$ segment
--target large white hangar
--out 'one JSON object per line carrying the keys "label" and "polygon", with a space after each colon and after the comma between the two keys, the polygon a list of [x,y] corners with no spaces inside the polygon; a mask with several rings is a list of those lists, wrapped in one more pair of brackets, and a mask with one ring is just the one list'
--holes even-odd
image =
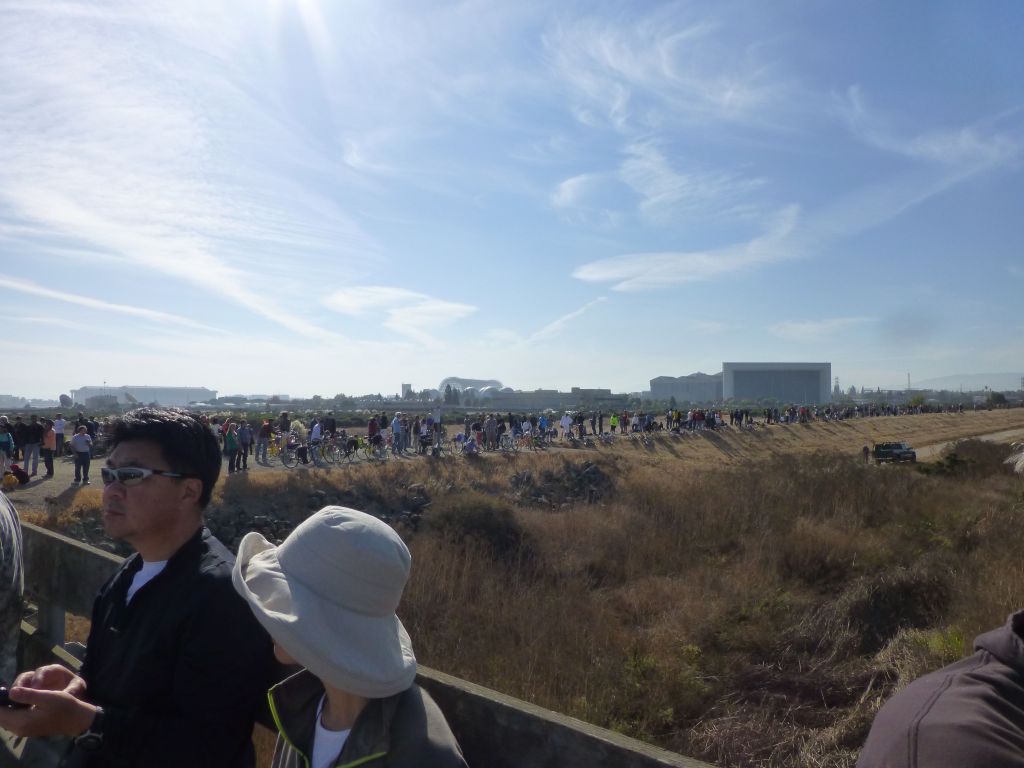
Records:
{"label": "large white hangar", "polygon": [[756,400],[773,399],[784,403],[799,404],[812,404],[829,402],[831,394],[831,364],[827,362],[821,363],[764,363],[726,362],[723,366],[723,396],[725,400]]}

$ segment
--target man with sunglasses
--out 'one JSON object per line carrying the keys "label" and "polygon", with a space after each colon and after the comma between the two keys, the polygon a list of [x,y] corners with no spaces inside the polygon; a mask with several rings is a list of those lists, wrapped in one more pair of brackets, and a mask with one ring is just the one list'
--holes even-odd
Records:
{"label": "man with sunglasses", "polygon": [[79,676],[56,664],[19,675],[10,693],[11,699],[32,706],[22,710],[0,709],[0,726],[24,736],[64,734],[75,738],[63,765],[96,768],[103,766],[251,766],[254,760],[250,737],[255,713],[263,698],[272,661],[271,642],[231,585],[234,557],[203,525],[203,513],[221,468],[218,442],[197,416],[181,411],[143,408],[128,413],[114,425],[111,452],[102,470],[104,523],[108,536],[129,542],[136,551],[101,590],[95,602],[85,658]]}

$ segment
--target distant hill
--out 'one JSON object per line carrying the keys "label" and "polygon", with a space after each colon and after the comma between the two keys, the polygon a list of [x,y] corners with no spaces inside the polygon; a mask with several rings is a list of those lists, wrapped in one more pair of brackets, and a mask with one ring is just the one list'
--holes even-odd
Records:
{"label": "distant hill", "polygon": [[1021,387],[1021,381],[1024,373],[980,373],[978,374],[960,374],[911,382],[914,389],[923,389],[946,390],[980,391],[986,387],[995,391],[1018,391]]}

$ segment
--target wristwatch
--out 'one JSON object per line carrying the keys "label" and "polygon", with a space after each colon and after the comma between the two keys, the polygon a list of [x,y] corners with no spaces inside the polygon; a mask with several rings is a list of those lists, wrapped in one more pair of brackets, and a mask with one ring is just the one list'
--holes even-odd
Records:
{"label": "wristwatch", "polygon": [[103,732],[104,710],[97,706],[94,718],[90,726],[86,731],[74,738],[75,746],[87,752],[93,752],[98,750],[102,746],[103,738]]}

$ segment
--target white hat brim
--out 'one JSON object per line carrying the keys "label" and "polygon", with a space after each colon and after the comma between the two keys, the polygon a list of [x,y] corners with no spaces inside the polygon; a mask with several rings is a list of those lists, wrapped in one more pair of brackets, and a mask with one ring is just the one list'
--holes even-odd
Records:
{"label": "white hat brim", "polygon": [[369,616],[329,601],[330,585],[319,585],[317,591],[287,576],[278,559],[277,548],[258,533],[250,532],[242,539],[232,574],[234,588],[246,600],[257,619],[275,641],[300,663],[328,685],[366,698],[385,698],[407,689],[416,677],[416,662],[409,635],[396,615]]}

